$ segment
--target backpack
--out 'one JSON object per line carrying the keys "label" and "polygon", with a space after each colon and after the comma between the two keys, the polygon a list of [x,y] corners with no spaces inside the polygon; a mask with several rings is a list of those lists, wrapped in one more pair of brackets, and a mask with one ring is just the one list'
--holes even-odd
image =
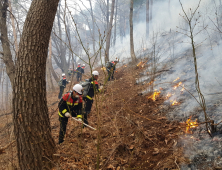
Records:
{"label": "backpack", "polygon": [[89,91],[91,83],[87,78],[86,81],[78,83],[83,87],[83,92],[82,96],[85,97],[86,97]]}
{"label": "backpack", "polygon": [[106,64],[106,68],[112,69],[110,68],[114,65],[110,62],[107,62]]}
{"label": "backpack", "polygon": [[63,79],[60,79],[58,83],[58,86],[62,86],[63,84],[62,85]]}

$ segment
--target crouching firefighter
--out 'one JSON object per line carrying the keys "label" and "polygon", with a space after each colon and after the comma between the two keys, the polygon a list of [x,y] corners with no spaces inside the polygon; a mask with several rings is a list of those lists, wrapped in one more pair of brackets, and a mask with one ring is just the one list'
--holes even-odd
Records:
{"label": "crouching firefighter", "polygon": [[63,95],[62,99],[60,101],[58,106],[59,108],[59,117],[60,125],[59,140],[59,144],[60,144],[64,141],[64,137],[66,132],[66,127],[68,122],[68,118],[73,117],[77,117],[78,119],[82,119],[81,111],[82,107],[82,96],[81,98],[82,92],[82,86],[79,84],[77,84],[73,86],[73,91],[67,93]]}
{"label": "crouching firefighter", "polygon": [[93,71],[92,73],[92,77],[88,80],[90,83],[89,88],[87,93],[83,98],[83,99],[85,103],[85,110],[84,119],[84,123],[88,124],[88,120],[87,118],[89,114],[91,111],[92,106],[93,102],[94,92],[94,86],[95,88],[95,92],[100,92],[99,86],[97,80],[99,75],[98,71]]}

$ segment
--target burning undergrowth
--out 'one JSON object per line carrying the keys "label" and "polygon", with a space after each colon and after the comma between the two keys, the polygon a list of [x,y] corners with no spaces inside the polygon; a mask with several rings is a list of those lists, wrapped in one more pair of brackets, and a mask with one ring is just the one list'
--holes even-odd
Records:
{"label": "burning undergrowth", "polygon": [[[222,148],[221,144],[222,140],[222,127],[220,123],[222,119],[221,117],[222,101],[221,95],[222,91],[220,82],[221,78],[217,77],[221,74],[221,68],[218,67],[222,62],[220,55],[220,50],[217,50],[222,47],[218,44],[214,44],[213,53],[211,47],[205,44],[205,46],[197,49],[198,61],[198,69],[200,80],[200,87],[205,97],[207,109],[206,112],[210,119],[213,120],[216,128],[216,132],[211,134],[212,138],[206,130],[205,116],[202,109],[198,103],[199,99],[195,85],[195,72],[190,48],[179,49],[182,51],[177,50],[172,61],[172,58],[166,59],[161,59],[162,63],[158,64],[154,81],[151,76],[149,68],[145,67],[137,80],[137,85],[143,85],[144,87],[140,94],[146,95],[148,100],[155,102],[159,98],[164,98],[165,100],[163,108],[168,108],[168,119],[172,121],[179,121],[181,124],[181,128],[183,132],[180,137],[178,145],[184,147],[184,155],[190,160],[190,164],[181,166],[182,169],[206,169],[210,167],[222,168]],[[154,90],[153,90],[148,86],[152,85]],[[152,64],[148,61],[147,66]],[[211,126],[209,121],[207,125]],[[169,37],[167,41],[171,41]],[[163,90],[159,90],[160,87]]]}

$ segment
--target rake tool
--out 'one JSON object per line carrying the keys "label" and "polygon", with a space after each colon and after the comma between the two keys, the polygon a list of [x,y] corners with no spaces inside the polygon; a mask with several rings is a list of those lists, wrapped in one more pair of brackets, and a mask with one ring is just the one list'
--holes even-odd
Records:
{"label": "rake tool", "polygon": [[73,117],[71,117],[71,118],[79,123],[84,125],[94,130],[96,130],[96,129],[92,127],[87,124],[86,124],[81,120],[79,120]]}

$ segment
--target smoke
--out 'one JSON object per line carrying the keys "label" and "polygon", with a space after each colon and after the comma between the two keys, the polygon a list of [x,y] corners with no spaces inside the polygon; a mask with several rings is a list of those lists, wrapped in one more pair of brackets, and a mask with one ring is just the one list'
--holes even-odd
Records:
{"label": "smoke", "polygon": [[[175,119],[179,121],[184,121],[191,115],[196,118],[201,122],[205,121],[204,114],[196,100],[200,101],[196,91],[195,82],[196,78],[194,64],[193,53],[191,43],[190,34],[188,30],[189,26],[183,19],[184,14],[178,0],[171,0],[170,9],[167,1],[155,1],[153,5],[153,18],[150,25],[150,32],[148,41],[146,38],[146,21],[138,23],[134,21],[134,39],[135,49],[137,57],[144,57],[152,51],[152,39],[153,35],[157,35],[156,44],[160,52],[158,69],[165,65],[170,71],[164,73],[157,77],[154,88],[159,89],[159,87],[164,89],[162,93],[164,96],[168,93],[175,94],[164,104],[169,105],[171,100],[176,100],[180,102],[180,106],[175,106],[173,110],[167,115],[169,119]],[[207,113],[211,119],[218,123],[222,120],[221,115],[222,104],[221,100],[222,92],[222,59],[221,55],[222,51],[222,34],[217,30],[216,26],[222,29],[221,12],[221,8],[219,1],[202,0],[195,16],[192,22],[192,27],[195,26],[194,33],[194,41],[196,46],[197,64],[201,91],[205,97],[207,109]],[[185,155],[193,161],[203,157],[202,164],[205,158],[207,163],[222,155],[222,148],[220,144],[222,140],[221,135],[215,135],[213,139],[207,135],[203,124],[197,130],[199,134],[193,136],[198,139],[192,139],[188,136],[186,137],[182,136],[181,141],[186,147]],[[116,46],[111,49],[111,55],[118,55],[121,61],[125,58],[130,58],[130,43],[129,34],[123,39],[123,43],[118,39]],[[195,10],[199,1],[187,0],[181,0],[184,9],[189,18],[190,12]],[[178,87],[175,91],[173,85],[166,82],[173,82],[177,77],[181,78],[174,83],[182,82],[184,86],[190,93],[185,90],[182,94],[180,91],[182,87]],[[145,75],[136,81],[141,84],[144,81],[149,81],[149,77]],[[144,18],[145,13],[140,13],[141,18],[140,21]],[[149,91],[145,88],[143,94]],[[144,53],[143,48],[147,49]],[[218,129],[222,128],[219,124]],[[144,73],[148,71],[146,69]]]}

